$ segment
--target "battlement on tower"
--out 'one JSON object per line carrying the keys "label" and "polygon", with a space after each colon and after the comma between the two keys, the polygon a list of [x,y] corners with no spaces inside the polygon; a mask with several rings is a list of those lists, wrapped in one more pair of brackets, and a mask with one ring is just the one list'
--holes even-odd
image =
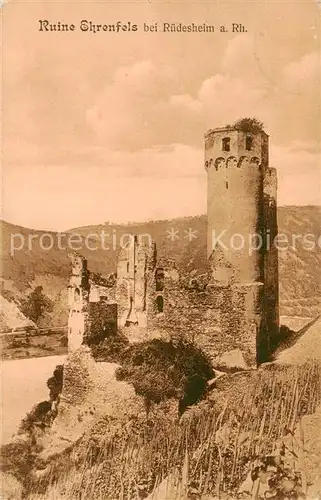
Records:
{"label": "battlement on tower", "polygon": [[268,136],[263,130],[255,133],[243,131],[233,127],[227,128],[220,128],[209,130],[205,136],[205,168],[207,172],[210,168],[217,172],[227,169],[264,168],[268,166]]}

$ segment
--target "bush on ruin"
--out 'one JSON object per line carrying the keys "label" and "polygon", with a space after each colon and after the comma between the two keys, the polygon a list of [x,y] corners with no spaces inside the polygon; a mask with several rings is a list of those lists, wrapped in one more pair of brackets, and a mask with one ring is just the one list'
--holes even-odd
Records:
{"label": "bush on ruin", "polygon": [[49,392],[50,400],[55,402],[58,398],[62,390],[63,378],[63,365],[57,365],[53,373],[53,376],[48,379],[47,382],[47,387],[49,388]]}
{"label": "bush on ruin", "polygon": [[120,363],[124,350],[128,348],[129,344],[128,340],[124,337],[118,334],[116,335],[112,335],[101,342],[100,343],[91,345],[91,351],[93,356],[96,361],[101,361],[113,363]]}
{"label": "bush on ruin", "polygon": [[49,390],[49,400],[40,402],[33,407],[22,420],[19,429],[19,434],[27,433],[31,436],[35,428],[44,429],[51,426],[53,420],[56,415],[56,412],[52,403],[58,400],[62,390],[63,378],[63,365],[57,365],[53,373],[53,376],[47,380],[47,386]]}
{"label": "bush on ruin", "polygon": [[125,380],[133,384],[137,394],[143,396],[148,404],[152,402],[158,403],[171,398],[179,400],[179,408],[181,414],[188,406],[198,402],[205,392],[208,380],[214,377],[210,362],[200,349],[193,344],[181,340],[177,342],[167,342],[157,339],[132,345],[123,351],[121,358],[122,366],[116,371],[117,380]]}
{"label": "bush on ruin", "polygon": [[251,118],[247,117],[237,120],[233,125],[233,127],[238,130],[248,133],[252,133],[255,134],[264,130],[264,124],[256,118]]}

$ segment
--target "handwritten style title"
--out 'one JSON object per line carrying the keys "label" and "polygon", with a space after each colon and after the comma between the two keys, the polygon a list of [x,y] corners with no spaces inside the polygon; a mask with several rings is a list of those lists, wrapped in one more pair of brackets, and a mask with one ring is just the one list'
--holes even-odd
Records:
{"label": "handwritten style title", "polygon": [[[84,32],[89,31],[95,33],[101,31],[109,31],[118,33],[121,31],[138,31],[138,25],[134,24],[129,21],[124,23],[119,21],[113,24],[96,24],[91,21],[86,20],[82,20],[79,25],[79,29]],[[64,23],[60,21],[52,23],[47,20],[39,20],[39,31],[46,31],[44,32],[53,31],[76,31],[77,28],[75,24]]]}
{"label": "handwritten style title", "polygon": [[100,32],[112,32],[116,33],[127,32],[133,32],[142,31],[147,33],[164,32],[181,32],[185,33],[198,32],[212,33],[216,32],[225,33],[229,31],[240,33],[243,33],[247,31],[243,25],[238,23],[232,23],[231,26],[216,26],[205,23],[197,24],[193,22],[189,24],[168,22],[156,23],[158,22],[148,23],[145,22],[141,25],[135,24],[130,21],[123,22],[119,21],[111,24],[99,24],[95,23],[90,20],[82,20],[78,25],[71,23],[67,23],[60,21],[53,23],[47,20],[39,20],[39,25],[38,30],[42,32],[72,32],[78,30],[85,32],[97,33]]}

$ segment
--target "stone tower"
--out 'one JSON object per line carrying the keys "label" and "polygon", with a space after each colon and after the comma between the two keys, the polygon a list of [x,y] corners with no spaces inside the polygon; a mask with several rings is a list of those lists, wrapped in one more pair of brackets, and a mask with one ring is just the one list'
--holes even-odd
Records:
{"label": "stone tower", "polygon": [[[212,267],[213,285],[219,287],[228,287],[237,292],[229,294],[232,298],[238,296],[237,304],[231,302],[229,315],[233,316],[232,311],[238,309],[238,324],[240,324],[240,311],[245,320],[244,328],[249,329],[249,324],[251,332],[244,332],[250,351],[256,354],[258,364],[268,358],[269,340],[278,330],[278,266],[277,251],[272,242],[277,233],[276,200],[276,173],[274,169],[269,168],[268,147],[268,136],[262,129],[250,133],[232,126],[210,130],[205,136],[205,168],[207,172],[207,211],[208,225],[207,248]],[[240,310],[240,296],[244,307]]]}

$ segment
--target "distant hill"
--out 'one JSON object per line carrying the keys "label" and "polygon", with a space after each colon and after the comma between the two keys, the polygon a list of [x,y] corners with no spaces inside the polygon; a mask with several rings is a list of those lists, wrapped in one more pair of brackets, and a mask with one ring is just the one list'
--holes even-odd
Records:
{"label": "distant hill", "polygon": [[[189,270],[196,268],[202,270],[206,265],[206,215],[123,225],[107,224],[80,227],[71,229],[68,233],[79,239],[80,252],[88,259],[89,268],[94,272],[106,275],[115,271],[117,254],[121,237],[127,233],[148,234],[156,241],[158,256],[164,256],[174,259]],[[52,314],[51,320],[56,322],[56,326],[66,321],[66,289],[70,267],[67,250],[59,250],[57,232],[37,231],[3,222],[1,226],[2,236],[2,277],[5,289],[16,301],[37,285],[43,285],[45,293],[57,302],[57,309]],[[314,317],[321,311],[321,243],[312,250],[306,250],[298,237],[295,245],[279,252],[280,284],[281,314]],[[278,217],[279,233],[285,233],[290,240],[294,234],[303,236],[308,234],[315,235],[315,242],[320,235],[321,207],[315,206],[298,207],[294,206],[287,206],[278,208]],[[110,246],[109,250],[101,248],[94,250],[85,247],[85,238],[87,237],[90,245],[96,245],[100,231],[105,231],[105,246]],[[23,248],[11,255],[10,248],[10,241],[17,234],[21,234],[24,239]],[[40,249],[39,240],[44,233],[52,236],[43,237],[44,246],[49,245],[51,237],[54,244],[53,248],[47,251]],[[176,231],[177,239],[171,240],[168,232],[172,230]],[[188,239],[189,228],[197,238]],[[23,238],[15,237],[16,247],[21,243]],[[62,247],[67,239],[61,239]],[[31,240],[31,235],[38,235]]]}

